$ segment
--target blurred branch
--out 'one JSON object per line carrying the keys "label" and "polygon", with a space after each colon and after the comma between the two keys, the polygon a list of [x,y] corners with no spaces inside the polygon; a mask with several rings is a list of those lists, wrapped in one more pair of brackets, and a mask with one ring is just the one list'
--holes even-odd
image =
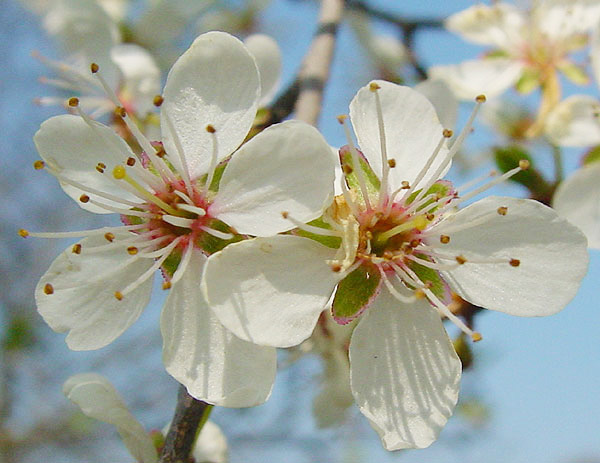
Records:
{"label": "blurred branch", "polygon": [[299,93],[295,106],[296,118],[316,126],[321,110],[323,91],[328,78],[334,51],[337,31],[344,9],[345,0],[322,0],[317,30],[310,47],[305,57],[298,77],[299,87]]}
{"label": "blurred branch", "polygon": [[188,463],[199,426],[203,420],[205,413],[210,405],[204,402],[198,400],[189,395],[185,387],[181,385],[179,391],[177,404],[174,416],[165,441],[160,460],[160,463]]}

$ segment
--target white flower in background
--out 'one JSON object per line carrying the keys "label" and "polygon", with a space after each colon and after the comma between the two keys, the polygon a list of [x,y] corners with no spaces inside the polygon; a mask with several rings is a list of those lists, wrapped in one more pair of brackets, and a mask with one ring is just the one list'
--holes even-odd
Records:
{"label": "white flower in background", "polygon": [[493,47],[482,58],[448,66],[433,66],[430,70],[430,76],[447,82],[459,98],[470,99],[483,92],[489,97],[495,97],[514,85],[520,91],[526,93],[541,85],[548,101],[547,110],[560,99],[560,85],[558,81],[557,71],[561,71],[569,78],[579,84],[587,82],[587,74],[570,59],[569,55],[585,46],[587,42],[587,34],[600,21],[600,3],[595,0],[541,0],[535,2],[531,10],[525,11],[509,3],[495,2],[490,6],[479,4],[450,16],[446,22],[446,27],[472,43]]}
{"label": "white flower in background", "polygon": [[[160,71],[151,55],[142,47],[132,44],[121,44],[117,24],[94,0],[55,0],[45,16],[44,23],[46,30],[59,41],[67,56],[64,61],[55,61],[36,54],[38,58],[57,74],[57,78],[41,78],[43,82],[75,94],[79,97],[82,108],[96,118],[106,114],[114,109],[114,104],[107,98],[101,85],[89,72],[90,63],[97,63],[102,68],[104,78],[112,88],[118,88],[117,92],[122,103],[130,113],[142,118],[153,109],[153,98],[160,90]],[[36,100],[41,104],[64,104],[64,98],[56,97],[43,97]]]}
{"label": "white flower in background", "polygon": [[253,34],[244,39],[244,44],[254,57],[256,61],[260,76],[261,84],[261,98],[259,102],[259,107],[263,107],[270,103],[279,88],[280,80],[281,76],[282,60],[280,48],[275,40],[269,36],[262,34]]}
{"label": "white flower in background", "polygon": [[349,346],[351,389],[358,406],[379,434],[387,450],[427,446],[434,441],[457,402],[461,365],[439,317],[443,315],[475,340],[482,338],[453,313],[452,291],[475,305],[519,316],[539,316],[557,313],[573,298],[588,266],[585,236],[549,208],[533,200],[489,196],[458,211],[456,207],[527,167],[526,163],[483,185],[473,189],[484,177],[457,189],[442,177],[470,129],[476,111],[450,148],[445,145],[452,132],[443,129],[430,102],[415,90],[376,80],[359,91],[350,105],[350,116],[362,153],[354,145],[347,125],[348,145],[339,151],[345,175],[341,183],[342,193],[320,219],[305,225],[285,208],[283,215],[298,225],[297,233],[234,243],[209,257],[202,281],[204,296],[221,322],[241,338],[261,345],[285,347],[300,343],[310,335],[322,311],[334,293],[331,305],[334,318],[342,324],[359,318]]}
{"label": "white flower in background", "polygon": [[[127,11],[129,4],[129,0],[95,0],[106,12],[114,21],[119,21],[123,20]],[[20,0],[23,5],[37,14],[45,14],[57,4],[63,0]]]}
{"label": "white flower in background", "polygon": [[[93,373],[85,373],[72,376],[64,383],[63,392],[67,398],[77,405],[86,416],[115,426],[128,450],[138,463],[154,463],[158,461],[158,456],[154,441],[151,436],[130,412],[118,393],[109,381],[101,375]],[[220,428],[211,421],[206,421],[192,449],[192,455],[197,463],[207,462],[214,463],[224,463],[228,461],[227,442]]]}
{"label": "white flower in background", "polygon": [[[39,312],[55,331],[68,333],[66,341],[72,350],[100,349],[124,332],[135,321],[149,301],[154,274],[160,269],[165,280],[162,288],[171,289],[162,312],[163,358],[167,371],[185,386],[193,397],[215,404],[236,407],[260,404],[269,397],[275,373],[275,349],[253,345],[227,332],[204,302],[199,284],[206,256],[247,235],[267,236],[293,229],[294,225],[279,214],[285,208],[304,222],[320,216],[333,195],[334,159],[326,142],[314,128],[296,120],[274,125],[241,146],[254,120],[260,96],[259,76],[254,59],[239,40],[219,31],[200,35],[171,69],[165,86],[160,116],[163,142],[151,144],[139,131],[123,107],[119,112],[144,152],[137,157],[126,143],[109,128],[90,119],[71,98],[71,103],[80,115],[55,116],[44,123],[33,139],[43,160],[36,163],[36,168],[45,168],[58,179],[64,191],[84,209],[97,213],[119,213],[124,226],[79,232],[30,234],[41,237],[87,237],[61,253],[37,285],[36,300]],[[115,104],[120,103],[98,73],[98,78]]]}

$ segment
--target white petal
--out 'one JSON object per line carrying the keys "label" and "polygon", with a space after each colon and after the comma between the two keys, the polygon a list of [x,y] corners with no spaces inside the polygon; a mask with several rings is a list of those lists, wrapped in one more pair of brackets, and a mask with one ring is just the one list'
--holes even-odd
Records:
{"label": "white petal", "polygon": [[449,30],[459,34],[469,41],[483,45],[491,45],[503,49],[513,49],[526,40],[522,37],[526,21],[520,9],[513,5],[505,3],[498,3],[492,6],[482,5],[475,5],[449,17],[446,22],[446,26]]}
{"label": "white petal", "polygon": [[155,463],[158,459],[157,452],[150,437],[143,427],[129,411],[118,393],[106,378],[94,373],[84,373],[72,376],[63,384],[63,393],[73,402],[80,407],[83,413],[87,416],[115,426],[122,438],[124,443],[136,461],[144,463]]}
{"label": "white petal", "polygon": [[427,447],[433,442],[451,415],[458,398],[461,364],[443,327],[439,314],[426,302],[422,301],[409,305],[400,303],[384,289],[355,329],[350,343],[351,387],[356,401],[361,411],[370,421],[387,450]]}
{"label": "white petal", "polygon": [[600,163],[595,163],[589,166],[581,168],[560,184],[554,196],[553,205],[557,213],[581,229],[587,237],[589,248],[600,249]]}
{"label": "white petal", "polygon": [[331,149],[320,133],[314,127],[299,121],[289,121],[270,127],[242,146],[233,156],[227,166],[221,180],[218,194],[210,208],[209,212],[235,228],[240,233],[261,236],[267,236],[295,228],[293,223],[283,218],[281,213],[287,211],[292,218],[305,222],[319,217],[330,202],[333,195],[334,169],[336,159],[332,154]]}
{"label": "white petal", "polygon": [[600,103],[596,98],[585,95],[574,95],[560,102],[552,111],[546,120],[545,131],[548,137],[556,144],[560,146],[591,146],[600,144]]}
{"label": "white petal", "polygon": [[593,32],[591,36],[590,43],[590,55],[592,70],[597,84],[600,86],[600,27],[596,27]]}
{"label": "white petal", "polygon": [[[520,316],[543,316],[559,312],[574,296],[588,267],[588,256],[585,236],[575,227],[559,217],[554,210],[536,201],[503,197],[487,197],[446,218],[430,231],[435,234],[429,240],[432,247],[436,242],[443,253],[465,257],[467,262],[453,270],[442,273],[450,285],[461,297],[472,303],[486,308]],[[488,258],[505,260],[500,263],[479,263],[474,261]],[[443,234],[450,237],[450,243],[440,245],[438,237]],[[508,212],[504,216],[497,213],[498,207],[508,207]],[[516,267],[509,264],[509,259],[519,259],[520,265]],[[459,231],[453,231],[457,227],[465,227]]]}
{"label": "white petal", "polygon": [[220,32],[209,32],[198,37],[191,46],[176,62],[169,73],[164,90],[164,101],[161,108],[161,128],[166,149],[171,159],[180,167],[174,135],[165,117],[170,119],[182,146],[184,158],[193,179],[207,171],[213,151],[213,136],[205,130],[209,124],[215,128],[218,147],[218,160],[222,159],[233,152],[244,140],[254,120],[260,95],[260,85],[258,71],[254,60],[248,51],[240,41],[231,35]]}
{"label": "white petal", "polygon": [[296,345],[309,337],[340,276],[332,270],[325,261],[334,257],[335,251],[307,238],[286,235],[267,238],[259,238],[230,245],[210,257],[202,281],[202,288],[209,304],[223,324],[240,338],[262,345],[285,347]]}
{"label": "white petal", "polygon": [[[379,92],[385,130],[388,159],[395,159],[397,168],[390,170],[390,185],[392,191],[399,187],[402,181],[407,181],[411,184],[431,155],[442,137],[443,128],[438,119],[435,108],[422,94],[412,89],[380,80],[374,82],[380,86]],[[375,96],[367,85],[358,91],[350,104],[350,113],[352,124],[358,140],[358,144],[368,160],[375,173],[380,177],[382,163],[378,120]],[[431,174],[437,167],[447,151],[444,147],[430,170]]]}
{"label": "white petal", "polygon": [[226,463],[228,460],[228,447],[226,438],[219,426],[209,420],[204,425],[192,450],[192,456],[195,462],[200,463],[206,462],[215,463]]}
{"label": "white petal", "polygon": [[261,98],[259,104],[262,107],[270,103],[271,100],[277,91],[279,86],[281,74],[282,60],[280,48],[275,40],[269,36],[262,34],[252,34],[244,40],[244,44],[254,57],[259,71],[261,86]]}
{"label": "white petal", "polygon": [[[71,246],[57,257],[37,285],[35,294],[38,311],[53,330],[59,332],[69,332],[66,338],[67,345],[73,350],[93,350],[106,346],[123,333],[139,316],[149,301],[152,285],[151,278],[129,293],[120,301],[116,299],[115,292],[122,290],[152,266],[154,260],[140,258],[126,265],[127,260],[134,260],[125,249],[131,244],[120,244],[119,240],[131,235],[117,235],[112,248],[100,253],[86,253],[86,248],[108,244],[104,238],[95,236],[80,241],[82,249],[81,254],[74,254]],[[53,286],[53,294],[46,294],[43,289],[47,283]]]}
{"label": "white petal", "polygon": [[248,407],[264,403],[271,394],[276,368],[276,349],[254,345],[239,339],[223,327],[206,304],[200,290],[199,281],[205,257],[196,250],[182,279],[171,289],[161,315],[161,331],[163,338],[163,361],[168,372],[177,380],[184,385],[193,397],[217,405],[231,407]]}
{"label": "white petal", "polygon": [[123,77],[123,81],[121,85],[120,96],[121,101],[133,106],[134,111],[140,116],[144,116],[153,109],[153,97],[160,93],[161,87],[161,72],[151,54],[143,48],[134,44],[121,44],[111,49],[111,58],[118,66]]}
{"label": "white petal", "polygon": [[464,61],[458,65],[438,66],[432,66],[429,70],[429,78],[445,81],[459,99],[472,100],[477,96],[484,93],[489,99],[499,95],[516,83],[520,76],[523,68],[522,64],[516,60],[499,58]]}
{"label": "white petal", "polygon": [[[86,123],[81,117],[72,115],[59,115],[51,118],[44,122],[34,137],[34,142],[39,153],[48,166],[57,170],[63,176],[70,180],[102,192],[111,194],[130,201],[142,202],[133,195],[120,187],[116,180],[112,176],[112,171],[116,165],[125,163],[128,157],[135,156],[128,145],[111,129],[97,122]],[[60,187],[84,209],[98,213],[110,213],[90,203],[82,203],[79,199],[84,192],[92,199],[99,199],[104,203],[117,207],[122,205],[62,182]],[[95,169],[99,162],[106,164],[105,174],[100,173]]]}
{"label": "white petal", "polygon": [[436,110],[439,119],[443,127],[450,129],[454,129],[458,113],[459,103],[458,101],[446,83],[440,80],[434,80],[428,79],[414,86],[414,89],[424,95],[433,105]]}
{"label": "white petal", "polygon": [[597,0],[543,0],[538,7],[534,8],[532,16],[536,27],[550,38],[557,40],[563,40],[576,34],[585,33],[593,27],[596,27],[600,18],[600,5]]}

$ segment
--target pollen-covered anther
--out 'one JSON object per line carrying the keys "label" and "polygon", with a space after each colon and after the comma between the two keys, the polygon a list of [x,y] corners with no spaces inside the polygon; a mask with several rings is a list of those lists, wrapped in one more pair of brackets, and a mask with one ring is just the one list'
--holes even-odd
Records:
{"label": "pollen-covered anther", "polygon": [[[156,152],[156,156],[160,157],[158,158],[162,158],[166,155],[166,151],[162,147]],[[169,186],[171,186],[170,184]]]}
{"label": "pollen-covered anther", "polygon": [[395,168],[396,166],[396,160],[392,158],[390,159],[388,159],[388,166],[391,168]]}
{"label": "pollen-covered anther", "polygon": [[68,106],[71,107],[77,107],[79,104],[79,99],[76,97],[70,97],[68,101]]}
{"label": "pollen-covered anther", "polygon": [[421,241],[418,239],[412,239],[409,244],[411,248],[415,248],[418,247]]}
{"label": "pollen-covered anther", "polygon": [[135,165],[136,161],[137,160],[133,157],[129,157],[126,162],[128,166],[133,167]]}
{"label": "pollen-covered anther", "polygon": [[19,236],[25,238],[29,236],[29,232],[25,229],[19,229],[18,232]]}
{"label": "pollen-covered anther", "polygon": [[365,233],[365,237],[369,240],[372,240],[373,239],[373,235],[371,231],[367,230]]}
{"label": "pollen-covered anther", "polygon": [[476,96],[475,101],[478,103],[483,103],[487,101],[487,99],[485,95],[483,94],[479,94],[481,95]]}
{"label": "pollen-covered anther", "polygon": [[159,107],[161,106],[164,101],[164,98],[160,95],[156,95],[155,97],[154,95],[153,102],[154,106]]}
{"label": "pollen-covered anther", "polygon": [[125,108],[121,106],[117,106],[114,111],[114,115],[118,117],[125,118],[127,114]]}
{"label": "pollen-covered anther", "polygon": [[471,336],[473,342],[477,342],[482,340],[482,335],[478,332],[474,332]]}
{"label": "pollen-covered anther", "polygon": [[138,248],[134,246],[129,246],[127,249],[128,254],[132,255],[136,255],[138,252]]}
{"label": "pollen-covered anther", "polygon": [[525,170],[529,169],[530,165],[530,162],[527,160],[523,159],[519,161],[519,168],[523,170]]}
{"label": "pollen-covered anther", "polygon": [[341,271],[342,270],[342,266],[340,264],[336,263],[331,265],[331,269],[332,271],[337,273]]}
{"label": "pollen-covered anther", "polygon": [[96,165],[95,169],[98,171],[98,172],[103,174],[106,168],[106,165],[104,163],[100,162]]}
{"label": "pollen-covered anther", "polygon": [[162,288],[163,290],[167,290],[171,288],[172,284],[171,285],[171,281],[164,281],[162,284]]}
{"label": "pollen-covered anther", "polygon": [[509,262],[510,265],[514,267],[516,267],[520,266],[520,260],[518,259],[511,258]]}
{"label": "pollen-covered anther", "polygon": [[50,295],[54,293],[54,289],[52,285],[50,283],[46,283],[43,290],[46,295]]}
{"label": "pollen-covered anther", "polygon": [[444,129],[442,133],[443,137],[446,138],[451,138],[453,135],[453,131],[449,129]]}
{"label": "pollen-covered anther", "polygon": [[421,289],[419,288],[414,291],[414,296],[418,299],[423,299],[426,297],[425,292]]}
{"label": "pollen-covered anther", "polygon": [[44,161],[40,160],[38,160],[33,163],[34,170],[40,170],[44,168],[45,166],[45,165]]}
{"label": "pollen-covered anther", "polygon": [[502,206],[498,208],[497,211],[498,214],[504,216],[507,214],[508,210],[509,209],[505,206]]}
{"label": "pollen-covered anther", "polygon": [[287,219],[289,216],[289,212],[285,211],[283,211],[282,210],[281,215],[284,219]]}
{"label": "pollen-covered anther", "polygon": [[377,83],[373,82],[372,81],[369,85],[369,87],[370,91],[374,92],[380,89],[381,88]]}
{"label": "pollen-covered anther", "polygon": [[341,124],[344,124],[348,116],[346,115],[339,115],[336,117],[337,121]]}
{"label": "pollen-covered anther", "polygon": [[448,244],[450,241],[450,237],[447,235],[441,235],[440,238],[440,242],[443,244]]}
{"label": "pollen-covered anther", "polygon": [[409,182],[407,181],[401,181],[401,189],[410,189],[411,187]]}
{"label": "pollen-covered anther", "polygon": [[430,221],[434,220],[435,216],[436,215],[432,213],[428,213],[427,215],[426,213],[426,218],[429,222]]}
{"label": "pollen-covered anther", "polygon": [[211,124],[208,124],[205,128],[208,133],[215,133],[216,131],[215,127]]}
{"label": "pollen-covered anther", "polygon": [[81,254],[82,249],[82,245],[78,243],[74,245],[73,244],[72,251],[75,254]]}
{"label": "pollen-covered anther", "polygon": [[83,194],[79,197],[79,201],[83,203],[86,203],[90,201],[90,197],[88,195],[84,194]]}
{"label": "pollen-covered anther", "polygon": [[460,255],[459,255],[455,257],[456,262],[461,265],[465,264],[467,261],[467,260],[464,256]]}
{"label": "pollen-covered anther", "polygon": [[105,233],[104,236],[105,239],[110,242],[113,242],[115,238],[115,235],[113,233],[109,232],[107,233]]}
{"label": "pollen-covered anther", "polygon": [[115,298],[120,301],[122,300],[124,296],[123,295],[120,291],[116,291],[114,294]]}
{"label": "pollen-covered anther", "polygon": [[91,72],[94,74],[98,72],[99,70],[99,65],[96,63],[91,63],[90,68]]}

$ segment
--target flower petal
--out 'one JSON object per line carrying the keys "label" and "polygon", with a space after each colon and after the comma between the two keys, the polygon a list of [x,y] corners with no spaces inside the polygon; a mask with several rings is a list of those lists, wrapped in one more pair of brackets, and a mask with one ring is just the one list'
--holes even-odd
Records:
{"label": "flower petal", "polygon": [[57,257],[37,285],[35,295],[38,310],[48,325],[56,332],[69,332],[66,338],[67,345],[73,350],[93,350],[106,346],[123,333],[129,326],[135,322],[149,301],[152,285],[152,277],[125,296],[123,300],[116,300],[115,292],[123,290],[127,285],[133,282],[154,264],[152,259],[138,258],[128,255],[126,248],[132,243],[122,244],[119,241],[131,234],[117,235],[110,249],[100,252],[85,252],[88,248],[109,244],[103,237],[95,236],[81,240],[81,254],[74,253],[71,246]]}
{"label": "flower petal", "polygon": [[588,239],[588,246],[593,249],[600,249],[600,163],[594,163],[576,171],[568,178],[560,184],[554,196],[553,206],[557,213],[581,229]]}
{"label": "flower petal", "polygon": [[[89,124],[80,117],[72,115],[59,115],[51,118],[44,122],[34,137],[34,142],[40,155],[47,165],[51,173],[56,170],[62,177],[90,188],[130,201],[141,202],[138,198],[120,187],[112,177],[112,170],[116,165],[125,163],[128,157],[135,156],[128,145],[111,129],[93,120]],[[80,196],[84,193],[94,200],[98,199],[102,202],[111,206],[122,207],[120,203],[103,198],[97,195],[73,186],[61,181],[61,186],[65,192],[77,202],[80,207],[89,211],[97,213],[111,213],[89,202],[85,203],[79,201]],[[102,175],[96,168],[99,162],[106,166]]]}
{"label": "flower petal", "polygon": [[209,211],[214,216],[232,226],[240,233],[261,236],[268,236],[295,228],[292,222],[282,217],[282,212],[288,212],[291,217],[302,222],[307,222],[320,216],[331,200],[333,193],[335,159],[329,146],[321,135],[314,127],[299,121],[289,121],[270,127],[243,145],[230,160],[220,182],[219,190]]}
{"label": "flower petal", "polygon": [[281,75],[282,60],[280,48],[275,40],[269,36],[264,34],[254,34],[249,36],[244,40],[244,44],[254,57],[259,71],[261,86],[261,98],[258,106],[264,107],[269,103],[277,91],[279,86]]}
{"label": "flower petal", "polygon": [[209,258],[202,282],[202,288],[207,301],[221,322],[239,337],[257,344],[279,347],[288,347],[298,344],[310,336],[319,316],[331,295],[340,275],[332,271],[326,261],[334,257],[335,251],[307,238],[286,235],[267,238],[259,238],[230,245]]}
{"label": "flower petal", "polygon": [[546,121],[545,128],[546,135],[556,144],[560,146],[579,146],[584,147],[600,144],[600,122],[598,118],[598,113],[600,110],[600,101],[593,97],[585,95],[574,95],[560,102],[552,111],[549,115]]}
{"label": "flower petal", "polygon": [[573,35],[584,33],[597,25],[600,18],[600,4],[595,0],[546,0],[533,9],[532,17],[538,29],[549,38],[558,41],[563,41]]}
{"label": "flower petal", "polygon": [[[588,256],[585,236],[575,227],[559,217],[554,210],[536,201],[503,197],[487,197],[446,218],[428,232],[431,237],[428,244],[440,246],[442,253],[464,257],[466,262],[455,269],[442,272],[451,287],[462,297],[472,303],[485,308],[520,316],[543,316],[559,312],[574,296],[588,267]],[[439,245],[440,234],[450,236],[450,243]],[[498,207],[507,207],[506,216],[497,213]],[[492,259],[501,259],[500,263],[480,263]],[[514,258],[513,265],[508,263]]]}
{"label": "flower petal", "polygon": [[408,305],[400,303],[384,288],[380,295],[367,312],[354,331],[350,342],[351,386],[356,401],[362,413],[367,417],[378,434],[387,450],[427,447],[433,442],[451,415],[458,398],[461,363],[443,327],[439,314],[425,300]]}
{"label": "flower petal", "polygon": [[[242,143],[250,128],[255,117],[260,93],[259,75],[253,58],[241,42],[231,35],[221,32],[209,32],[198,37],[191,46],[176,62],[169,73],[164,90],[164,101],[161,108],[161,127],[163,135],[163,141],[172,161],[180,168],[179,155],[184,158],[193,179],[208,171],[213,151],[213,136],[217,141],[217,156],[219,161],[230,154]],[[216,129],[214,136],[205,130],[208,124]],[[183,152],[178,155],[176,138],[179,142]]]}
{"label": "flower petal", "polygon": [[429,78],[445,81],[459,99],[472,100],[478,95],[483,94],[490,98],[498,96],[518,81],[524,66],[516,60],[500,58],[485,59],[465,61],[457,65],[433,66],[429,69]]}
{"label": "flower petal", "polygon": [[513,5],[505,3],[498,3],[493,5],[476,5],[450,16],[446,21],[446,28],[460,35],[467,40],[480,45],[491,45],[503,49],[514,49],[525,40],[523,36],[526,19],[520,9]]}
{"label": "flower petal", "polygon": [[67,398],[80,407],[82,412],[87,416],[115,426],[121,436],[124,443],[136,461],[144,463],[154,463],[159,459],[151,438],[142,426],[129,411],[118,393],[109,381],[101,375],[93,373],[84,373],[72,376],[63,384],[63,392]]}
{"label": "flower petal", "polygon": [[163,338],[163,359],[167,372],[186,387],[189,393],[194,397],[212,404],[230,407],[248,407],[264,403],[270,396],[276,372],[276,349],[257,346],[241,340],[224,328],[206,304],[200,290],[199,280],[203,265],[206,259],[199,251],[194,251],[189,266],[181,280],[171,289],[161,315],[161,331]]}
{"label": "flower petal", "polygon": [[228,449],[227,440],[220,427],[213,422],[209,420],[204,425],[193,447],[191,457],[193,457],[194,461],[200,463],[204,462],[217,463],[227,463],[228,459]]}
{"label": "flower petal", "polygon": [[449,87],[446,83],[440,80],[434,80],[428,79],[414,86],[414,89],[423,94],[433,105],[440,121],[443,127],[450,129],[455,128],[456,120],[458,115],[459,103]]}
{"label": "flower petal", "polygon": [[[389,159],[394,158],[398,167],[390,170],[390,186],[392,191],[400,187],[403,180],[412,183],[435,149],[442,137],[443,128],[439,122],[435,109],[425,96],[415,90],[388,82],[379,80],[374,82],[381,87],[378,91],[381,103],[387,150]],[[359,90],[350,104],[350,114],[352,123],[360,148],[368,160],[375,173],[381,178],[382,163],[378,116],[376,106],[376,97],[367,85]],[[444,147],[430,169],[431,174],[437,168],[446,151]],[[422,181],[429,180],[427,175]]]}

